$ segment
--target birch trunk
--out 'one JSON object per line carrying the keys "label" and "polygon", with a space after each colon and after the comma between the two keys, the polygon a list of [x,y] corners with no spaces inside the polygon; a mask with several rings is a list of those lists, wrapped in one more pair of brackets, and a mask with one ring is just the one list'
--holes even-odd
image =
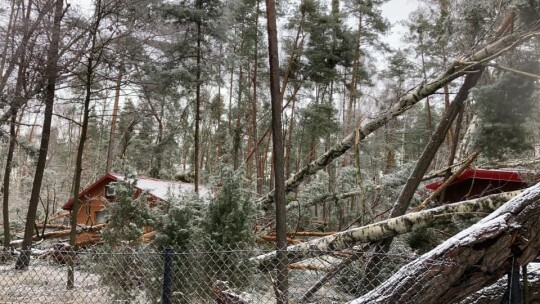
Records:
{"label": "birch trunk", "polygon": [[540,235],[538,226],[540,221],[540,183],[516,196],[503,206],[479,222],[449,239],[438,247],[403,267],[389,279],[374,290],[350,303],[452,303],[460,301],[475,292],[494,283],[501,277],[507,273],[512,264],[512,260],[516,258],[518,265],[525,265],[536,258],[540,250]]}
{"label": "birch trunk", "polygon": [[[362,227],[352,229],[337,233],[329,236],[316,239],[300,244],[288,247],[287,251],[289,263],[294,263],[302,260],[308,258],[327,254],[328,252],[342,250],[361,243],[365,243],[377,241],[409,232],[425,227],[429,226],[453,216],[477,214],[481,216],[492,212],[504,203],[520,194],[523,191],[519,190],[518,191],[496,194],[476,199],[446,205],[416,213],[411,213]],[[270,269],[277,263],[275,251],[252,258],[252,260],[258,262],[261,268],[266,269]]]}
{"label": "birch trunk", "polygon": [[[376,117],[358,130],[359,135],[358,139],[362,140],[394,118],[400,115],[424,98],[433,94],[445,85],[467,73],[467,71],[479,66],[484,62],[495,58],[516,46],[531,38],[536,33],[515,33],[504,37],[487,46],[460,62],[456,62],[437,78],[431,82],[419,86],[414,90],[400,99],[392,108]],[[294,191],[306,178],[314,174],[342,155],[351,148],[355,140],[355,131],[347,136],[337,145],[300,170],[286,181],[286,192]],[[271,191],[256,201],[256,203],[261,204],[265,210],[269,210],[274,200],[274,191]]]}

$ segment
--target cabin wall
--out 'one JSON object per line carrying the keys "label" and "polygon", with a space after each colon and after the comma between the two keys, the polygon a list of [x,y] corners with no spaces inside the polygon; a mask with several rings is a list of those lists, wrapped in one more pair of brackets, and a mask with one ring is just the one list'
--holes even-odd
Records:
{"label": "cabin wall", "polygon": [[[91,189],[80,202],[80,207],[77,214],[77,224],[89,226],[96,225],[102,223],[98,220],[98,216],[99,212],[103,210],[108,203],[109,203],[105,197],[105,187],[112,181],[105,181],[92,189]],[[150,208],[154,208],[157,204],[155,198],[148,197]],[[148,233],[154,230],[151,226],[147,226],[143,228],[144,233]],[[136,191],[132,199],[136,199],[141,193],[140,191]]]}
{"label": "cabin wall", "polygon": [[[114,203],[114,198],[106,198],[106,186],[112,182],[116,181],[116,177],[110,174],[106,174],[94,183],[83,190],[84,193],[79,195],[81,196],[77,213],[77,225],[93,226],[98,229],[79,234],[76,239],[76,244],[79,246],[94,244],[101,241],[101,232],[98,230],[107,225],[99,225],[105,223],[107,210],[104,210],[109,203]],[[147,202],[150,208],[156,208],[162,212],[166,212],[166,208],[167,203],[163,201],[159,198],[153,195],[148,195]],[[141,241],[145,242],[150,241],[157,232],[150,226],[146,226],[142,228],[144,234]],[[70,211],[73,207],[73,200],[71,200],[62,207]],[[132,198],[135,199],[141,195],[141,190],[137,188]]]}
{"label": "cabin wall", "polygon": [[105,185],[108,184],[108,181],[97,186],[90,190],[80,202],[80,207],[77,213],[77,223],[80,224],[89,226],[98,224],[98,221],[96,219],[97,214],[104,208],[106,204],[105,193]]}

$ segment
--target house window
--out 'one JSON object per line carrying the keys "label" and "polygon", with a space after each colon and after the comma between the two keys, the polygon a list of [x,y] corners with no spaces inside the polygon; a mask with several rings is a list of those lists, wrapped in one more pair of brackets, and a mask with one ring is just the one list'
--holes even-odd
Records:
{"label": "house window", "polygon": [[115,196],[115,190],[114,186],[110,185],[106,185],[108,186],[105,186],[105,197],[108,198],[114,198]]}
{"label": "house window", "polygon": [[101,224],[106,222],[107,213],[109,213],[105,210],[95,211],[95,220],[96,224]]}

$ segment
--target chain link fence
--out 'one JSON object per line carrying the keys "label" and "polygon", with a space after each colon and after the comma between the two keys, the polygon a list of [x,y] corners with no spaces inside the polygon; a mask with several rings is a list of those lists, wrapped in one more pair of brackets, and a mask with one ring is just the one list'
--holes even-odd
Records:
{"label": "chain link fence", "polygon": [[[262,269],[252,258],[271,251],[270,247],[252,245],[226,246],[208,245],[190,248],[168,248],[120,246],[114,247],[94,246],[72,251],[66,246],[58,245],[50,249],[33,251],[31,263],[27,270],[15,270],[16,252],[3,250],[0,262],[0,303],[221,303],[225,304],[256,303],[276,303],[275,274],[272,270]],[[364,247],[338,252],[314,252],[311,257],[289,266],[289,297],[292,303],[345,303],[359,297],[389,277],[402,266],[416,257],[397,248],[381,256],[373,256],[371,248]],[[74,265],[74,286],[68,290],[68,265]]]}

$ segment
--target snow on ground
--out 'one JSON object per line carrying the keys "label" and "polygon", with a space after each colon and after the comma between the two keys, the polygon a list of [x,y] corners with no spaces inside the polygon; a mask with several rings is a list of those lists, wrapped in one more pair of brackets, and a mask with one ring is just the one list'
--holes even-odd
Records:
{"label": "snow on ground", "polygon": [[100,276],[75,270],[75,289],[70,291],[66,290],[67,278],[67,268],[64,266],[51,265],[44,261],[40,261],[32,260],[33,264],[25,271],[15,270],[13,263],[0,265],[0,272],[2,275],[0,279],[0,303],[94,303],[108,303],[110,300],[105,289],[100,283]]}

